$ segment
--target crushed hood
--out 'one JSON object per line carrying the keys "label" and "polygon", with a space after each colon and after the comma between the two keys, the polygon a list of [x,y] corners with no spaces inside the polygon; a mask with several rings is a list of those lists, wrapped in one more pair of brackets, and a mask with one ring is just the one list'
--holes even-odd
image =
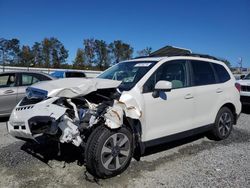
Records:
{"label": "crushed hood", "polygon": [[80,96],[83,96],[88,94],[99,89],[117,88],[120,85],[121,81],[112,80],[96,78],[63,78],[65,79],[60,79],[49,81],[40,82],[33,85],[30,87],[47,91],[48,93],[47,97],[63,97],[72,98]]}

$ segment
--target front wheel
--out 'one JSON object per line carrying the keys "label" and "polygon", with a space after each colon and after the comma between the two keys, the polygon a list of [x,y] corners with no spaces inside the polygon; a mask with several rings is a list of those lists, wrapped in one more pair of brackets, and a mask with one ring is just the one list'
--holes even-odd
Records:
{"label": "front wheel", "polygon": [[213,128],[211,132],[210,133],[209,138],[213,139],[214,140],[221,140],[225,139],[229,136],[231,132],[233,127],[234,117],[231,110],[230,109],[226,107],[222,107],[219,111],[216,117],[215,123]]}
{"label": "front wheel", "polygon": [[123,172],[129,166],[132,156],[133,151],[132,140],[132,135],[130,131],[126,128],[122,127],[116,130],[112,130],[100,125],[93,133],[87,144],[88,145],[86,153],[86,166],[88,171],[93,175],[100,178],[106,178],[115,176]]}

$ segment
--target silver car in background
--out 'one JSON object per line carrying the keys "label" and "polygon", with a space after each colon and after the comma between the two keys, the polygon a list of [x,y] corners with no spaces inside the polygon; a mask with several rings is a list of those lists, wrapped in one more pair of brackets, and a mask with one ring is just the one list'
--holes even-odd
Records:
{"label": "silver car in background", "polygon": [[51,80],[55,79],[55,78],[47,74],[39,72],[32,72],[28,71],[26,72],[22,71],[24,72],[8,72],[0,73],[0,117],[6,117],[10,115],[12,110],[21,99],[24,98],[25,94],[26,88],[31,85],[38,82],[43,81]]}

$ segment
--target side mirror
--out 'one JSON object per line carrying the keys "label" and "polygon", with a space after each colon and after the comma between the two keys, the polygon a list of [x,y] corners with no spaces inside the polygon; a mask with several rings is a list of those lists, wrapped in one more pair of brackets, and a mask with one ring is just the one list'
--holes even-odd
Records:
{"label": "side mirror", "polygon": [[159,97],[160,91],[168,92],[171,91],[172,87],[172,83],[168,81],[160,80],[162,81],[158,81],[155,86],[154,90],[152,94],[153,97],[155,98]]}

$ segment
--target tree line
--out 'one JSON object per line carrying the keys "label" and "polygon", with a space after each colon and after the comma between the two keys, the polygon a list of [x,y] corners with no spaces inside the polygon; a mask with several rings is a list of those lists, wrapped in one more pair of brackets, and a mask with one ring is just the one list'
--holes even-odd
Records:
{"label": "tree line", "polygon": [[[2,65],[18,66],[29,67],[54,68],[77,69],[82,69],[103,70],[118,62],[129,59],[133,58],[134,48],[130,44],[126,43],[121,40],[115,40],[110,43],[105,42],[107,41],[92,38],[84,39],[82,43],[82,47],[77,49],[75,57],[73,61],[69,63],[67,60],[68,56],[68,51],[65,47],[63,43],[53,36],[49,38],[45,38],[39,42],[35,42],[32,46],[26,45],[21,45],[19,40],[15,38],[11,39],[0,38],[0,61]],[[136,52],[136,56],[145,56],[149,55],[152,51],[152,47],[148,47]],[[230,62],[225,59],[221,60],[230,67]]]}
{"label": "tree line", "polygon": [[[54,37],[49,38],[45,38],[39,42],[35,42],[32,46],[26,45],[21,45],[19,40],[15,38],[11,39],[0,38],[0,58],[1,64],[5,65],[16,66],[23,66],[27,67],[31,66],[35,67],[54,68],[65,68],[84,69],[88,69],[103,70],[116,63],[123,60],[130,59],[133,57],[134,51],[133,47],[129,44],[124,42],[121,40],[115,40],[110,43],[105,42],[107,41],[92,38],[83,40],[82,47],[77,49],[75,58],[71,64],[67,62],[68,55],[68,51],[65,47],[61,41]],[[151,46],[146,48],[139,51],[137,53],[138,56],[145,56],[150,54],[152,50]]]}

